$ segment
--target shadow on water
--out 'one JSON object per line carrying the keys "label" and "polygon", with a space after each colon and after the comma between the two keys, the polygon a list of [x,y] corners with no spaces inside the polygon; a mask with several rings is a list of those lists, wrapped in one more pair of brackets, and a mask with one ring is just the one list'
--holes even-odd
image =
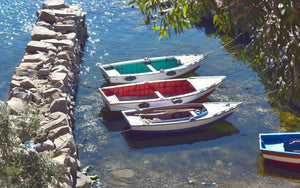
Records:
{"label": "shadow on water", "polygon": [[256,161],[257,173],[264,176],[268,176],[278,178],[284,178],[299,182],[300,182],[300,167],[286,165],[276,162],[270,160],[264,159],[262,155],[260,154],[256,159]]}
{"label": "shadow on water", "polygon": [[184,144],[192,144],[196,142],[212,140],[231,135],[235,134],[239,132],[232,124],[224,120],[221,120],[204,127],[203,127],[189,131],[172,133],[160,134],[140,133],[129,131],[121,133],[126,142],[130,149],[134,149],[150,147],[165,146],[177,145]]}

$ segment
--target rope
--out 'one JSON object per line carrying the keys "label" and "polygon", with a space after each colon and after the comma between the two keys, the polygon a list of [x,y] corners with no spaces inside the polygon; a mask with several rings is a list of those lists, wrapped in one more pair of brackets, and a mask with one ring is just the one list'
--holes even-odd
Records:
{"label": "rope", "polygon": [[214,53],[215,52],[219,50],[220,49],[226,48],[224,47],[228,45],[231,43],[240,36],[241,36],[242,33],[239,34],[234,38],[230,41],[219,48],[216,49],[208,52],[206,54]]}

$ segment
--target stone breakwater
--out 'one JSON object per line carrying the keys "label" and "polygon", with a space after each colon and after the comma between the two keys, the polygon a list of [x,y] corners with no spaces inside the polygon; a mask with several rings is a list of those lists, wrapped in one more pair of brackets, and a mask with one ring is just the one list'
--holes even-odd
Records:
{"label": "stone breakwater", "polygon": [[62,0],[46,0],[43,4],[42,9],[37,12],[37,20],[31,34],[32,40],[26,45],[24,57],[18,67],[16,67],[10,84],[9,97],[7,103],[10,108],[12,113],[16,116],[22,114],[25,110],[26,103],[30,106],[38,108],[40,116],[40,126],[34,139],[36,146],[36,152],[53,151],[54,155],[52,159],[65,167],[66,171],[65,175],[66,179],[64,184],[69,187],[90,187],[91,183],[91,179],[80,172],[80,164],[76,144],[72,132],[74,127],[75,119],[73,114],[74,110],[76,93],[77,93],[79,67],[81,52],[88,37],[85,19],[86,13],[80,12],[79,8],[75,5],[69,5]]}

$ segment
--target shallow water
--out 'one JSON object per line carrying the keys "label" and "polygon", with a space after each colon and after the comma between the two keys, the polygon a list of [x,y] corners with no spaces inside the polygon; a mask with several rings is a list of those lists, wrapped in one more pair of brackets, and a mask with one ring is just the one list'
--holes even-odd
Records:
{"label": "shallow water", "polygon": [[[271,106],[265,89],[256,73],[243,62],[235,62],[234,55],[222,48],[223,42],[218,38],[206,35],[204,29],[194,29],[179,36],[174,35],[169,39],[158,40],[158,34],[142,25],[135,27],[141,17],[138,9],[125,6],[118,0],[102,1],[86,0],[80,1],[66,1],[70,4],[79,4],[82,10],[87,13],[87,24],[90,37],[85,47],[79,80],[79,85],[75,111],[76,123],[74,132],[78,146],[78,152],[82,166],[91,165],[89,175],[98,174],[103,187],[248,187],[287,187],[300,185],[298,180],[299,174],[288,169],[288,173],[283,173],[273,170],[282,168],[275,165],[265,164],[260,155],[258,147],[258,134],[264,132],[297,131],[298,120],[291,114],[280,110],[275,105]],[[207,53],[217,49],[217,51],[210,54],[202,66],[195,72],[199,75],[227,75],[227,80],[206,100],[215,101],[241,101],[245,104],[225,121],[220,121],[214,124],[191,132],[160,136],[138,135],[130,135],[126,132],[122,132],[126,124],[122,117],[113,115],[113,119],[109,119],[112,115],[105,109],[97,88],[103,86],[104,82],[98,64],[149,57],[182,54]],[[35,20],[35,11],[39,10],[43,1],[22,2],[21,0],[8,1],[1,1],[2,20],[0,24],[2,42],[0,46],[0,62],[3,70],[0,74],[0,96],[2,100],[7,100],[9,84],[14,69],[21,60]]]}

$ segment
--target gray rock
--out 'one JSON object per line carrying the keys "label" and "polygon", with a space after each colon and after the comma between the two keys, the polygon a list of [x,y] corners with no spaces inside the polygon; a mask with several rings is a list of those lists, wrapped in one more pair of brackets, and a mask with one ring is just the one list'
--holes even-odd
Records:
{"label": "gray rock", "polygon": [[51,30],[54,30],[53,26],[51,24],[44,21],[37,21],[35,25],[38,26],[42,26],[47,28]]}
{"label": "gray rock", "polygon": [[24,80],[20,82],[20,85],[25,88],[27,89],[34,88],[35,88],[35,87],[34,83],[30,80],[28,79],[24,79]]}
{"label": "gray rock", "polygon": [[51,96],[55,93],[57,92],[61,92],[61,90],[57,88],[52,88],[48,89],[44,91],[41,92],[41,95],[46,98]]}
{"label": "gray rock", "polygon": [[59,59],[68,60],[70,60],[70,55],[71,53],[66,51],[62,51],[58,53],[57,56]]}
{"label": "gray rock", "polygon": [[10,84],[10,90],[14,88],[15,87],[20,87],[20,81],[16,80],[12,80]]}
{"label": "gray rock", "polygon": [[37,22],[43,21],[48,23],[51,24],[55,23],[56,22],[56,18],[55,14],[52,10],[48,9],[43,9],[45,10],[38,11],[37,14],[38,19]]}
{"label": "gray rock", "polygon": [[23,63],[28,62],[32,63],[34,62],[38,63],[42,61],[45,61],[46,60],[46,56],[42,53],[37,53],[39,54],[25,54],[22,60],[22,62],[25,62]]}
{"label": "gray rock", "polygon": [[50,77],[51,81],[51,85],[52,83],[53,85],[60,81],[61,81],[65,84],[66,84],[68,79],[68,75],[66,73],[60,72],[52,72]]}
{"label": "gray rock", "polygon": [[55,113],[51,113],[49,116],[50,119],[55,120],[63,118],[61,119],[67,119],[68,116],[66,116],[68,115],[61,112],[53,112]]}
{"label": "gray rock", "polygon": [[12,113],[17,115],[23,113],[25,110],[25,106],[22,100],[18,98],[14,97],[13,97],[7,101],[7,104],[10,109]]}
{"label": "gray rock", "polygon": [[48,134],[48,138],[52,140],[53,140],[61,136],[72,132],[71,128],[68,126],[61,126],[63,127],[59,127],[55,129],[50,130]]}
{"label": "gray rock", "polygon": [[61,99],[57,99],[53,101],[50,105],[50,111],[51,113],[56,112],[62,112],[66,114],[68,114],[68,109],[67,102],[65,98],[59,98]]}
{"label": "gray rock", "polygon": [[54,142],[55,145],[58,150],[65,148],[70,148],[71,152],[75,150],[75,143],[74,138],[72,134],[66,134],[64,135],[63,135],[55,139]]}
{"label": "gray rock", "polygon": [[[25,67],[18,67],[16,68],[15,68],[14,72],[14,76],[20,77],[26,77],[34,79],[35,78],[37,74],[37,70],[33,69],[29,69]],[[25,78],[21,78],[23,79]]]}
{"label": "gray rock", "polygon": [[47,68],[43,68],[39,70],[38,70],[37,74],[38,72],[38,76],[43,76],[41,77],[45,76],[46,77],[50,75],[50,70]]}
{"label": "gray rock", "polygon": [[43,9],[58,9],[69,8],[69,6],[63,1],[65,0],[48,0],[44,1],[44,2],[42,6]]}
{"label": "gray rock", "polygon": [[34,101],[35,96],[34,95],[32,92],[26,89],[20,87],[16,87],[12,89],[9,94],[10,98],[14,97],[17,98],[21,99],[23,101],[28,101],[26,102],[33,101]]}
{"label": "gray rock", "polygon": [[36,150],[39,152],[47,151],[51,151],[55,149],[55,145],[54,144],[51,140],[47,140],[43,142],[39,144],[38,143]]}
{"label": "gray rock", "polygon": [[62,40],[52,39],[48,39],[46,40],[42,40],[45,42],[53,44],[55,47],[64,46],[70,47],[70,48],[74,46],[74,42],[71,40]]}
{"label": "gray rock", "polygon": [[68,126],[69,124],[66,118],[59,118],[59,119],[52,121],[40,127],[40,129],[44,130],[46,132],[50,131],[50,130],[58,128],[64,126]]}
{"label": "gray rock", "polygon": [[26,51],[26,52],[34,54],[34,53],[38,53],[38,51],[43,52],[54,51],[54,52],[56,51],[56,47],[53,45],[52,44],[41,41],[30,41],[27,45],[25,49]]}
{"label": "gray rock", "polygon": [[76,183],[75,187],[78,188],[90,188],[91,184],[92,184],[92,180],[87,176],[83,174],[79,171],[77,171],[76,178]]}
{"label": "gray rock", "polygon": [[33,41],[34,40],[39,41],[45,39],[55,39],[57,35],[58,34],[54,31],[42,26],[35,26],[32,31],[31,36]]}

